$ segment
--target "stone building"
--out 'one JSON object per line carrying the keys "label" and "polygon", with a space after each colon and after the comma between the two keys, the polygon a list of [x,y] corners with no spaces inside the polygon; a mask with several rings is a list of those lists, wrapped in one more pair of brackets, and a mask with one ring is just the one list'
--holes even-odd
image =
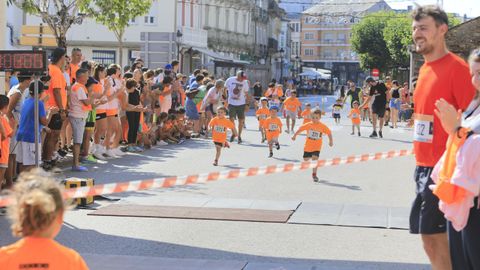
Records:
{"label": "stone building", "polygon": [[447,46],[449,50],[461,56],[466,59],[469,55],[472,50],[476,48],[480,47],[480,17],[476,18],[468,21],[454,27],[449,30],[446,37]]}

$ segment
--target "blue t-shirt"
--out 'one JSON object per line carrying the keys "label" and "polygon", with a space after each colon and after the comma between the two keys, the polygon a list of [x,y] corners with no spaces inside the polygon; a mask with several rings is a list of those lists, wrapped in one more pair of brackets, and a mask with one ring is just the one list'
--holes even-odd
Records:
{"label": "blue t-shirt", "polygon": [[187,117],[192,120],[197,120],[199,119],[199,115],[196,104],[195,104],[194,100],[187,97],[185,106],[186,114]]}
{"label": "blue t-shirt", "polygon": [[16,76],[12,76],[10,79],[9,84],[10,84],[10,88],[11,88],[19,84],[19,80],[18,79]]}
{"label": "blue t-shirt", "polygon": [[[34,98],[27,98],[24,102],[22,109],[19,123],[19,127],[17,133],[17,141],[21,141],[25,142],[34,143],[35,141],[35,135],[33,131],[34,129]],[[39,101],[39,118],[46,117],[46,115],[43,101]],[[40,142],[40,132],[42,127],[39,123],[38,138]]]}

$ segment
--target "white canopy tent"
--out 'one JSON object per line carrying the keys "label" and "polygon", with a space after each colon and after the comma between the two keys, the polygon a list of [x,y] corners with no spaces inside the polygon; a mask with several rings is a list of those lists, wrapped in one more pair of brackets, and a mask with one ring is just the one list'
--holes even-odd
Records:
{"label": "white canopy tent", "polygon": [[327,80],[331,79],[331,74],[323,71],[327,71],[328,70],[321,71],[312,69],[308,69],[303,72],[299,74],[299,76],[306,77],[313,79],[323,79]]}

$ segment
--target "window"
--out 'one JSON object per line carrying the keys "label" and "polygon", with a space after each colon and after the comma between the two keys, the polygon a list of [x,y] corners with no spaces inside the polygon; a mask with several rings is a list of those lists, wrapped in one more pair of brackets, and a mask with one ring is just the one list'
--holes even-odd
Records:
{"label": "window", "polygon": [[314,49],[312,48],[306,48],[304,51],[305,56],[314,56]]}
{"label": "window", "polygon": [[229,30],[229,22],[230,12],[231,11],[227,10],[225,12],[225,28],[223,29],[228,30]]}
{"label": "window", "polygon": [[327,43],[332,43],[334,39],[334,34],[332,33],[325,33],[324,36],[324,42]]}
{"label": "window", "polygon": [[148,25],[152,25],[156,24],[156,21],[154,16],[145,16],[144,19],[145,24]]}
{"label": "window", "polygon": [[304,39],[307,40],[314,40],[314,33],[312,33],[306,32],[304,35]]}
{"label": "window", "polygon": [[247,14],[243,14],[243,32],[244,34],[248,34],[248,25]]}
{"label": "window", "polygon": [[132,25],[133,25],[137,24],[136,19],[137,18],[133,18],[129,20],[129,24]]}
{"label": "window", "polygon": [[116,62],[116,51],[104,50],[93,50],[92,54],[93,52],[92,60],[98,63],[103,64],[107,66],[111,64],[117,63]]}
{"label": "window", "polygon": [[220,7],[217,6],[216,9],[216,13],[215,18],[216,16],[216,22],[215,27],[218,29],[220,26],[219,20],[220,18]]}
{"label": "window", "polygon": [[323,54],[324,58],[328,59],[332,59],[333,57],[333,51],[329,49],[325,50],[324,50]]}
{"label": "window", "polygon": [[234,14],[234,32],[238,32],[238,28],[239,20],[238,22],[239,18],[239,15],[237,11],[235,11]]}
{"label": "window", "polygon": [[339,43],[341,43],[345,44],[346,42],[346,34],[344,33],[338,33],[337,38],[339,39],[337,39]]}
{"label": "window", "polygon": [[292,55],[300,55],[300,43],[298,42],[292,42]]}
{"label": "window", "polygon": [[209,11],[210,7],[211,6],[207,5],[205,7],[205,26],[209,26],[209,14],[210,12]]}

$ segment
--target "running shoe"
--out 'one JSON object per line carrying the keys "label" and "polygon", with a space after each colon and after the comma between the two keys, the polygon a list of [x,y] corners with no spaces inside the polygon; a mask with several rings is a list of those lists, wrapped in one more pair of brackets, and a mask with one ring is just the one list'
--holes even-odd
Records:
{"label": "running shoe", "polygon": [[60,148],[57,152],[61,157],[65,157],[67,155],[67,151],[65,151],[65,150],[61,148],[61,150]]}
{"label": "running shoe", "polygon": [[361,134],[362,133],[358,132],[358,136],[361,136]]}
{"label": "running shoe", "polygon": [[280,150],[280,145],[277,141],[275,144],[276,144],[276,149],[279,150]]}
{"label": "running shoe", "polygon": [[114,149],[113,150],[114,154],[121,157],[125,155],[124,151],[122,151],[119,147]]}
{"label": "running shoe", "polygon": [[241,137],[238,137],[238,144],[241,144],[242,142],[242,141]]}
{"label": "running shoe", "polygon": [[268,157],[270,158],[273,157],[273,152],[270,152]]}
{"label": "running shoe", "polygon": [[127,146],[126,149],[127,152],[134,153],[138,151],[132,146]]}
{"label": "running shoe", "polygon": [[101,160],[105,160],[106,158],[104,157],[105,149],[102,147],[100,146],[95,149],[95,150],[92,154],[95,158]]}
{"label": "running shoe", "polygon": [[315,182],[319,182],[319,179],[316,175],[312,175],[313,181]]}
{"label": "running shoe", "polygon": [[137,152],[143,152],[145,149],[143,147],[139,146],[133,146],[133,147],[136,151]]}
{"label": "running shoe", "polygon": [[382,131],[379,131],[379,137],[382,138],[383,138],[383,136]]}
{"label": "running shoe", "polygon": [[90,164],[94,164],[98,163],[98,160],[91,154],[86,157],[81,157],[80,160],[81,163]]}
{"label": "running shoe", "polygon": [[377,132],[375,131],[374,130],[370,136],[368,137],[373,138],[377,137]]}
{"label": "running shoe", "polygon": [[108,149],[104,155],[108,158],[115,158],[113,159],[120,158],[114,153],[113,149]]}
{"label": "running shoe", "polygon": [[157,143],[158,146],[165,146],[169,144],[163,140],[159,140]]}
{"label": "running shoe", "polygon": [[233,134],[230,138],[230,142],[233,142],[235,137]]}
{"label": "running shoe", "polygon": [[82,166],[72,166],[72,171],[81,172],[88,172],[88,169],[86,167]]}

